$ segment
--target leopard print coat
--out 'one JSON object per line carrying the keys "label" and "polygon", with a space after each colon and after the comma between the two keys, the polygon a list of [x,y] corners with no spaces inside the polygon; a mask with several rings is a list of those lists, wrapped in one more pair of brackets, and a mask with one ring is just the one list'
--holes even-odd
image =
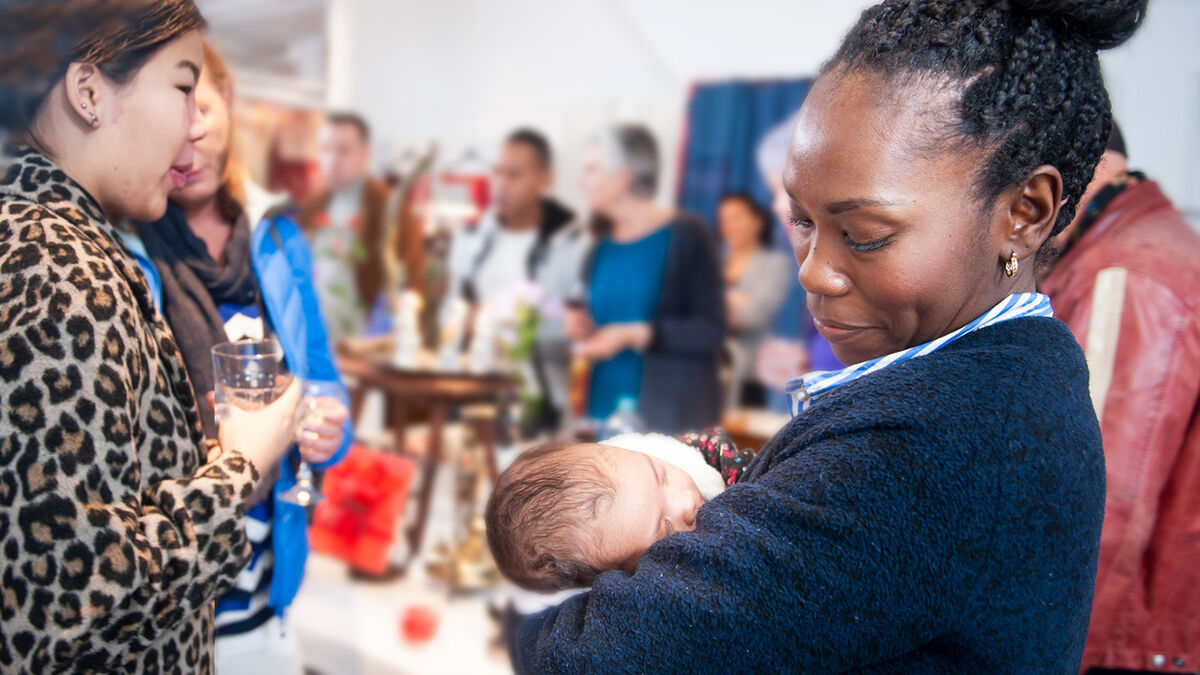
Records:
{"label": "leopard print coat", "polygon": [[10,150],[9,164],[0,181],[0,672],[43,673],[67,672],[206,673],[212,672],[213,598],[227,590],[250,557],[242,505],[258,476],[249,461],[234,451],[206,465],[198,415],[180,352],[168,327],[155,309],[142,274],[93,199],[45,157],[27,149]]}

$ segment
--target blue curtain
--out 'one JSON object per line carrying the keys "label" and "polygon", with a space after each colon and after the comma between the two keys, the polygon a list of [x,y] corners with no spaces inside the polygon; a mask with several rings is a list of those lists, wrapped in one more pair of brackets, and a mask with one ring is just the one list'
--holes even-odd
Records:
{"label": "blue curtain", "polygon": [[705,217],[711,223],[715,221],[717,203],[725,192],[746,191],[766,205],[770,203],[770,194],[756,164],[756,148],[763,135],[797,111],[811,85],[811,79],[773,81],[733,82],[699,85],[694,88],[688,107],[688,128],[678,202],[682,208]]}

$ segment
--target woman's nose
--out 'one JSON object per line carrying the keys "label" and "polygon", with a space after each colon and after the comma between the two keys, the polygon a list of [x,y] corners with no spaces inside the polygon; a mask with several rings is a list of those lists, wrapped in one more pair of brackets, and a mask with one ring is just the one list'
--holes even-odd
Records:
{"label": "woman's nose", "polygon": [[195,143],[202,139],[206,134],[207,127],[205,123],[205,115],[193,103],[187,139],[191,143]]}
{"label": "woman's nose", "polygon": [[807,293],[822,296],[841,296],[849,290],[849,282],[846,276],[839,271],[836,266],[838,252],[831,247],[835,244],[828,235],[822,236],[814,229],[808,241],[808,250],[803,260],[800,261],[798,279],[801,285]]}

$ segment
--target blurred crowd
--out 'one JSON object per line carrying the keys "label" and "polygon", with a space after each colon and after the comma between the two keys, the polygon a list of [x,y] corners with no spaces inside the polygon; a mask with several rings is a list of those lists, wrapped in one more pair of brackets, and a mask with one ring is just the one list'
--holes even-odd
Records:
{"label": "blurred crowd", "polygon": [[[565,205],[554,196],[555,152],[544,133],[524,127],[497,141],[492,170],[477,177],[487,202],[465,210],[445,228],[415,185],[417,177],[374,176],[370,127],[360,114],[340,111],[327,116],[319,141],[319,192],[289,205],[312,250],[316,290],[331,339],[353,345],[357,338],[398,330],[396,293],[415,293],[427,307],[420,333],[433,349],[444,335],[459,339],[458,351],[469,354],[472,338],[499,336],[501,343],[518,341],[517,331],[491,330],[483,321],[510,322],[516,306],[532,311],[536,341],[521,357],[532,370],[534,433],[559,433],[571,424],[604,421],[626,399],[651,431],[676,432],[719,424],[722,410],[767,404],[767,387],[776,388],[809,365],[809,346],[789,342],[770,345],[762,364],[758,357],[792,282],[793,264],[772,242],[785,234],[783,211],[760,204],[744,191],[722,195],[716,223],[662,206],[659,181],[663,163],[656,139],[646,127],[630,123],[596,131],[583,154],[583,204]],[[780,174],[786,152],[786,125],[763,145],[768,175]],[[386,285],[384,269],[389,258],[400,265],[399,285]],[[777,176],[772,178],[782,210],[787,205]],[[582,390],[571,410],[571,385]],[[826,344],[824,365],[836,366]]]}

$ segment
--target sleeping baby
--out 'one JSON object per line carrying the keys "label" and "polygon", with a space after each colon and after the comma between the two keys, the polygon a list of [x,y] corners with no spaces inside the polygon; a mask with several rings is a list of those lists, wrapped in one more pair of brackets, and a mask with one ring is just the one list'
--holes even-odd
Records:
{"label": "sleeping baby", "polygon": [[488,543],[501,572],[517,585],[533,591],[546,592],[590,586],[600,572],[618,569],[633,572],[643,552],[658,540],[675,532],[695,529],[696,514],[702,504],[736,482],[753,455],[737,448],[722,432],[712,431],[675,438],[658,434],[626,434],[609,439],[602,444],[548,443],[526,451],[500,476],[485,511]]}

